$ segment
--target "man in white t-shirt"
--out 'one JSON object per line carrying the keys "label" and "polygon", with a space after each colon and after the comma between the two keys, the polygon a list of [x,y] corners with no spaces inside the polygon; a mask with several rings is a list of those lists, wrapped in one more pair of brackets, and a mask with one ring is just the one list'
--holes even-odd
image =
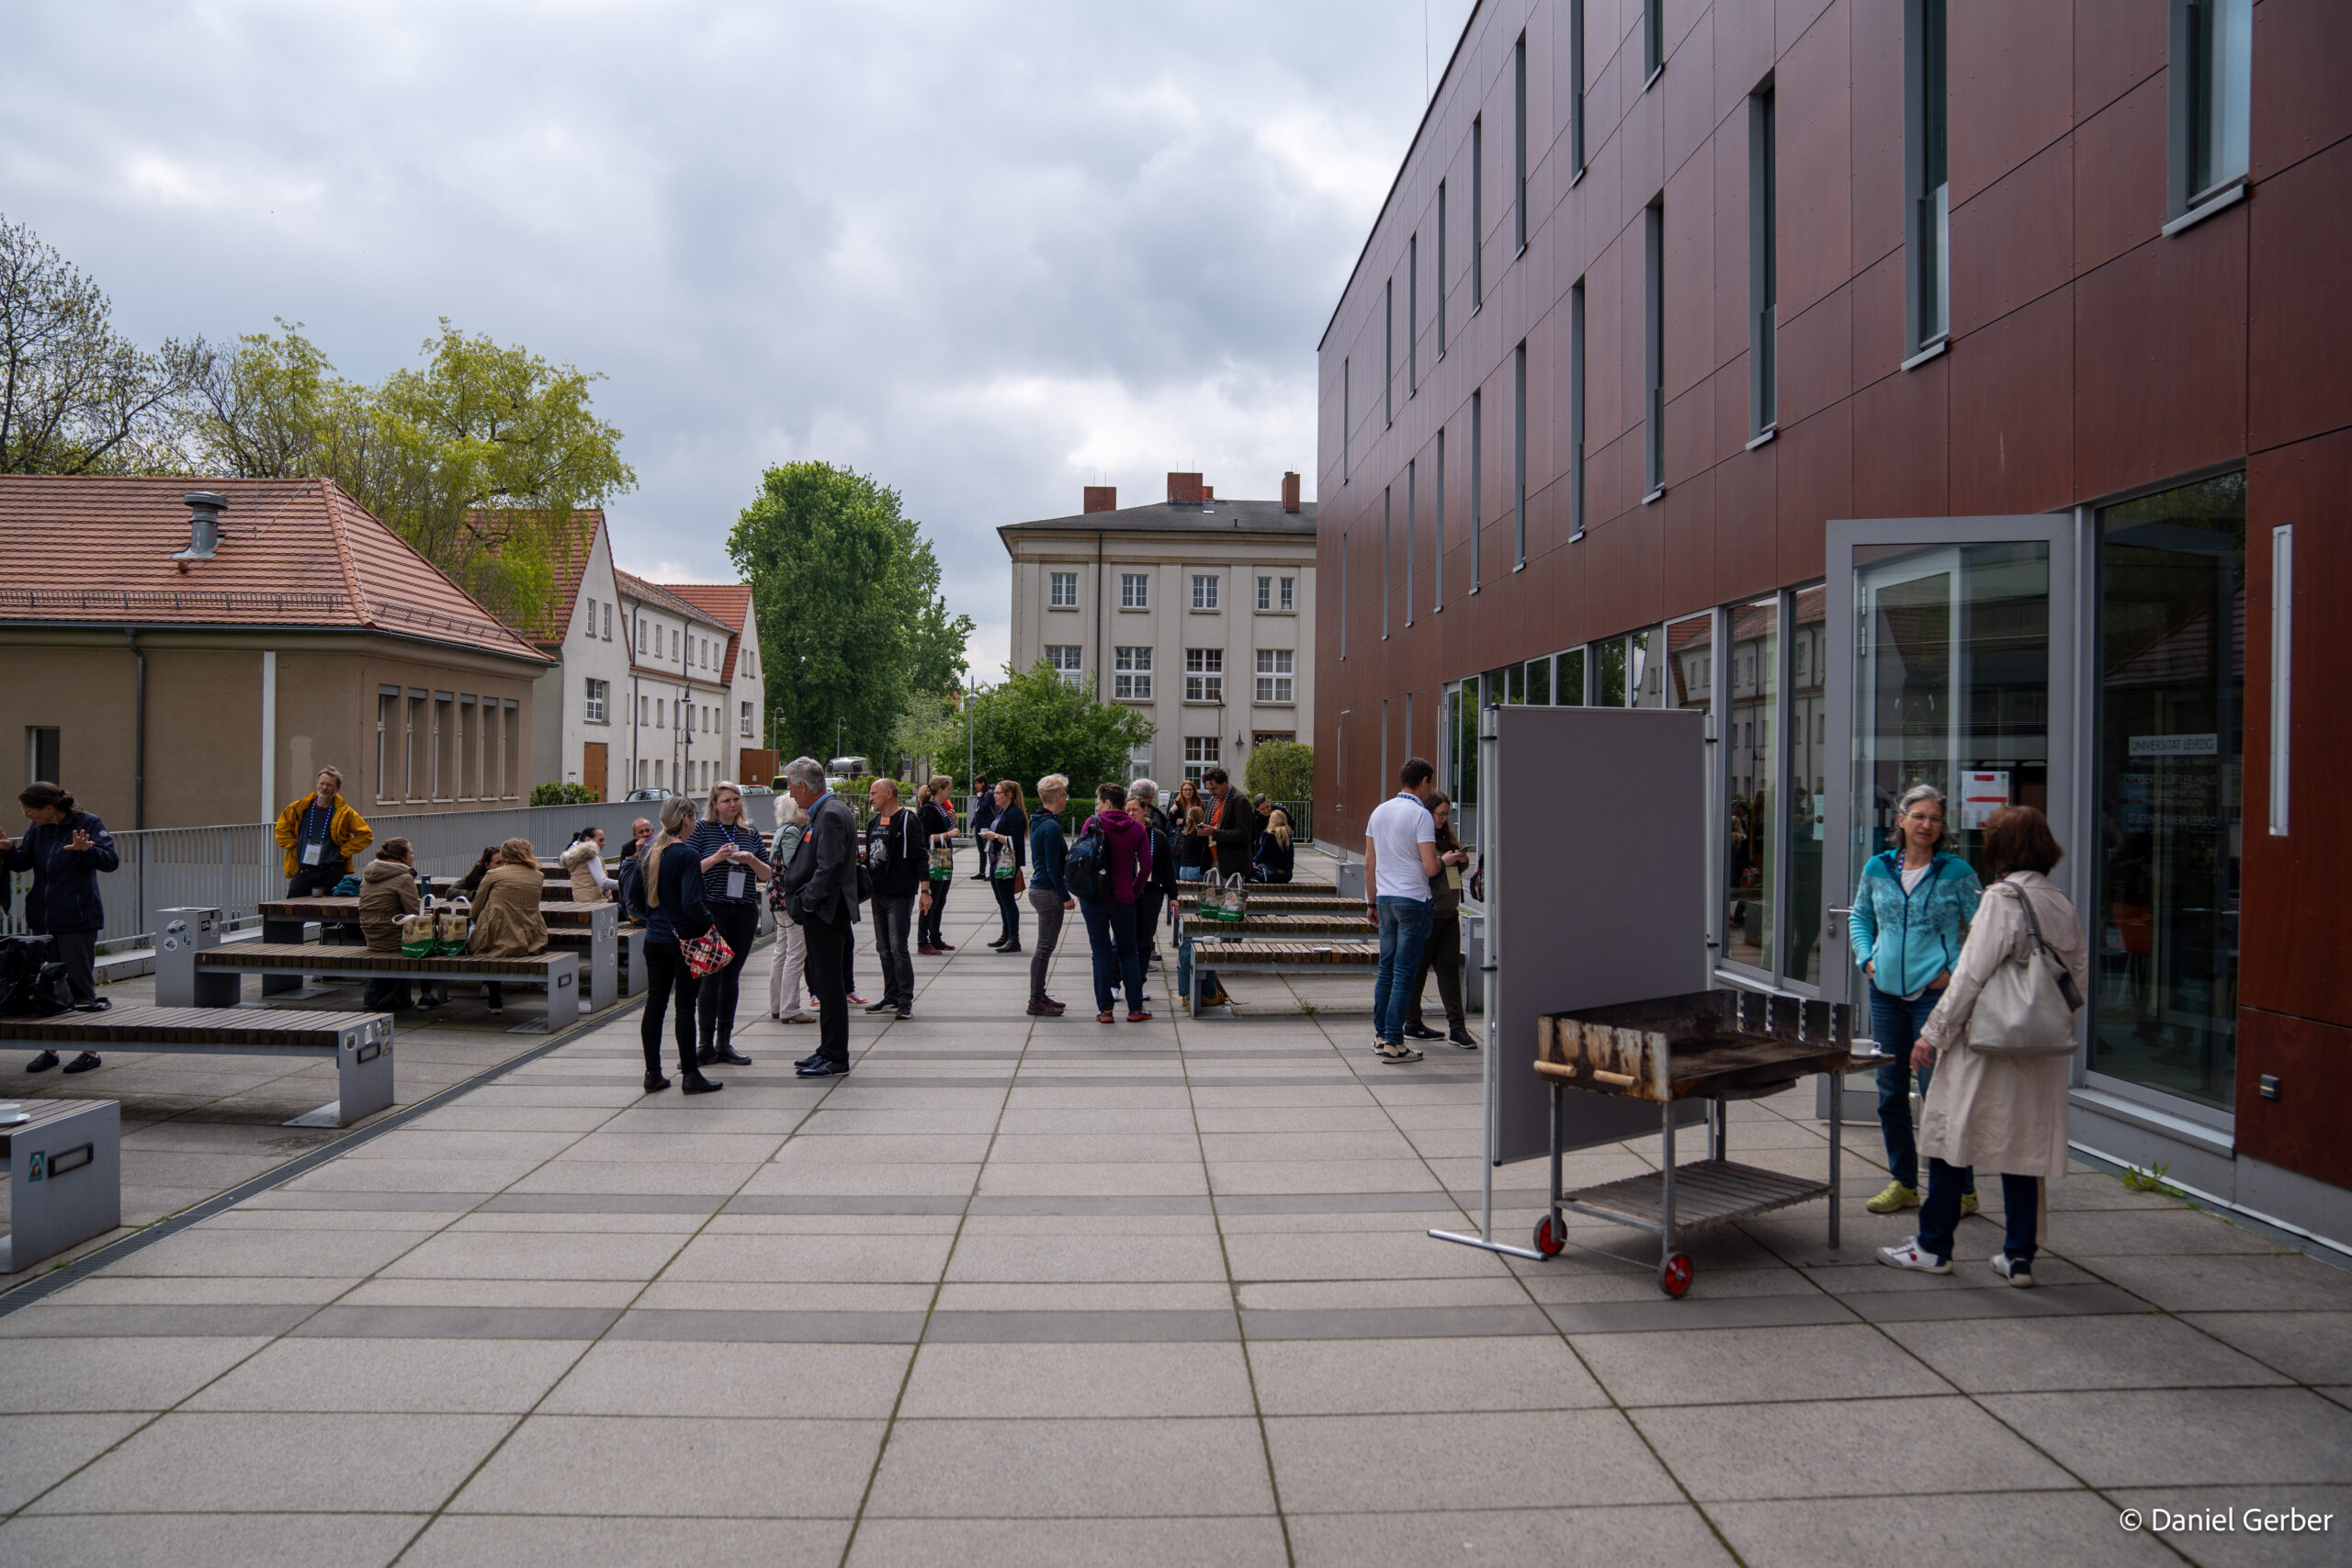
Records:
{"label": "man in white t-shirt", "polygon": [[1419,1062],[1423,1054],[1404,1043],[1403,1027],[1410,998],[1408,994],[1433,922],[1430,880],[1440,869],[1434,820],[1427,802],[1433,790],[1434,770],[1429,761],[1413,756],[1400,769],[1401,792],[1374,809],[1367,822],[1364,860],[1367,916],[1378,925],[1380,954],[1374,996],[1376,1052],[1383,1061],[1394,1064]]}

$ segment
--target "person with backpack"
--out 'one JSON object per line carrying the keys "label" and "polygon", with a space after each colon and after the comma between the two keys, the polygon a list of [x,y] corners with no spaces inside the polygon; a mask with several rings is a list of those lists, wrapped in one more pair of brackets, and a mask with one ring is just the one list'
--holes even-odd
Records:
{"label": "person with backpack", "polygon": [[1144,1007],[1142,976],[1136,922],[1136,897],[1148,880],[1150,867],[1148,834],[1126,811],[1127,791],[1123,784],[1107,783],[1098,787],[1095,812],[1081,828],[1080,841],[1068,855],[1063,871],[1069,891],[1078,898],[1088,929],[1099,1023],[1113,1023],[1114,987],[1124,984],[1130,1022],[1148,1021],[1152,1016]]}
{"label": "person with backpack", "polygon": [[1027,895],[1036,919],[1036,935],[1030,972],[1030,998],[1025,1010],[1032,1016],[1061,1016],[1067,1008],[1046,992],[1046,979],[1067,911],[1076,907],[1066,880],[1068,844],[1059,818],[1069,801],[1069,779],[1056,773],[1037,781],[1040,810],[1029,819],[1031,877]]}
{"label": "person with backpack", "polygon": [[[1982,895],[1981,884],[1966,861],[1946,851],[1946,796],[1932,784],[1918,784],[1905,792],[1896,805],[1895,845],[1866,862],[1849,912],[1849,934],[1854,957],[1868,981],[1871,1038],[1888,1060],[1878,1068],[1879,1112],[1892,1180],[1864,1205],[1872,1213],[1888,1213],[1918,1204],[1919,1181],[1910,1101],[1913,1046],[1948,986],[1962,948],[1962,924],[1974,919]],[[1973,1180],[1963,1185],[1962,1212],[1974,1213],[1978,1203]],[[1917,1074],[1922,1099],[1931,1089],[1932,1066],[1922,1066]]]}
{"label": "person with backpack", "polygon": [[1164,911],[1178,892],[1178,876],[1174,858],[1174,840],[1166,813],[1156,809],[1152,803],[1158,790],[1150,780],[1139,780],[1130,786],[1128,814],[1146,829],[1150,849],[1150,871],[1136,901],[1137,937],[1140,961],[1147,979],[1160,961],[1156,941]]}
{"label": "person with backpack", "polygon": [[1984,852],[1996,884],[1983,899],[1939,999],[1910,1055],[1924,1077],[1935,1067],[1922,1111],[1919,1146],[1928,1160],[1928,1190],[1915,1236],[1880,1251],[1881,1261],[1901,1269],[1950,1273],[1964,1185],[1980,1164],[2001,1174],[2006,1232],[2002,1249],[1990,1259],[1992,1269],[2014,1287],[2030,1287],[2041,1233],[2044,1179],[2065,1175],[2069,1157],[2069,1097],[2077,1017],[2089,984],[2089,953],[2076,909],[2048,875],[2064,855],[2041,811],[2019,805],[1995,811],[1985,824]]}
{"label": "person with backpack", "polygon": [[[119,869],[119,854],[106,825],[95,815],[78,810],[74,796],[54,783],[36,782],[20,790],[19,802],[30,827],[15,840],[0,833],[0,870],[31,872],[32,882],[24,910],[28,930],[50,936],[74,1011],[107,1011],[112,1003],[96,996],[95,967],[96,943],[105,920],[97,876]],[[86,1072],[101,1065],[98,1055],[85,1051],[63,1069],[70,1074]],[[55,1052],[44,1050],[27,1067],[37,1073],[59,1065]]]}

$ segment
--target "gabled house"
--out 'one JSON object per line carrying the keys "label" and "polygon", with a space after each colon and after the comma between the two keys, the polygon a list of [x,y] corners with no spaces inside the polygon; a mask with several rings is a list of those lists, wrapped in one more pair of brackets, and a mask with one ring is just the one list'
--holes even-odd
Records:
{"label": "gabled house", "polygon": [[723,672],[724,650],[735,626],[665,588],[617,569],[614,573],[628,636],[629,658],[626,727],[630,747],[627,761],[631,786],[698,795],[713,783],[727,778],[734,761],[726,730],[730,692]]}
{"label": "gabled house", "polygon": [[672,595],[732,628],[720,659],[719,677],[729,692],[722,711],[725,731],[734,757],[732,778],[741,784],[768,783],[778,769],[778,758],[768,742],[767,706],[764,695],[765,670],[750,585],[741,583],[662,585]]}
{"label": "gabled house", "polygon": [[[551,661],[537,683],[529,750],[531,784],[559,782],[581,784],[608,800],[627,792],[630,742],[622,732],[621,694],[630,675],[625,612],[620,608],[607,524],[602,508],[574,509],[567,525],[556,529],[549,546],[552,590],[547,612],[537,623],[513,628]],[[468,525],[493,548],[504,542],[506,514],[475,513]]]}

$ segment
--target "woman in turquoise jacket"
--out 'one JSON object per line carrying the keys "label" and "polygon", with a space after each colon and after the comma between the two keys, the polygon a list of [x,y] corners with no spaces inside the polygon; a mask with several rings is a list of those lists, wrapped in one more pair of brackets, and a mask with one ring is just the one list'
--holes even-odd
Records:
{"label": "woman in turquoise jacket", "polygon": [[[1872,1040],[1891,1059],[1878,1069],[1879,1110],[1892,1180],[1865,1205],[1872,1213],[1886,1213],[1918,1205],[1918,1164],[1909,1100],[1912,1048],[1947,986],[1962,946],[1962,924],[1973,919],[1983,894],[1978,876],[1963,859],[1946,852],[1945,795],[1932,785],[1920,784],[1905,793],[1897,806],[1896,846],[1867,861],[1853,900],[1848,929],[1856,961],[1868,977]],[[1917,1068],[1919,1092],[1924,1100],[1934,1068]],[[1975,1213],[1977,1199],[1972,1186],[1962,1196],[1962,1213]]]}

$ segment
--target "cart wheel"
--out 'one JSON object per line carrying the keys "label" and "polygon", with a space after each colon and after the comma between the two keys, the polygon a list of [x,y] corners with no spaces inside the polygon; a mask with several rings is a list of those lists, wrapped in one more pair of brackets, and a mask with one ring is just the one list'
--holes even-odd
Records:
{"label": "cart wheel", "polygon": [[1553,1217],[1547,1214],[1535,1224],[1532,1239],[1533,1249],[1546,1258],[1557,1256],[1563,1249],[1565,1243],[1565,1226],[1555,1228]]}
{"label": "cart wheel", "polygon": [[1671,1298],[1679,1299],[1686,1295],[1691,1285],[1694,1269],[1686,1255],[1675,1254],[1667,1260],[1661,1269],[1659,1281],[1661,1290]]}

